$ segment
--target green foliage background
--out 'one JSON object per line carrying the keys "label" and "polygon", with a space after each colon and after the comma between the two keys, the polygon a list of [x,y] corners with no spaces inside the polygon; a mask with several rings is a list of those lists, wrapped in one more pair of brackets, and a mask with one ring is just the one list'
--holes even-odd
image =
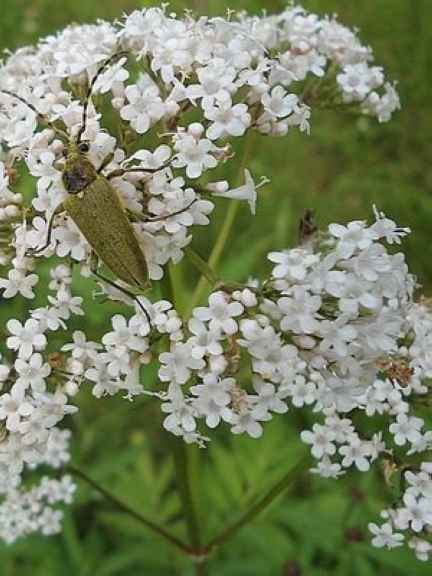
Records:
{"label": "green foliage background", "polygon": [[[293,133],[284,139],[256,138],[250,163],[253,174],[266,174],[273,181],[262,194],[255,219],[243,208],[218,272],[222,278],[239,280],[266,272],[265,253],[270,249],[281,249],[295,243],[298,220],[306,208],[314,208],[322,228],[331,222],[370,217],[372,203],[414,232],[404,246],[410,266],[427,292],[432,282],[432,260],[430,256],[432,205],[430,74],[432,67],[432,3],[428,0],[304,0],[303,7],[321,13],[338,12],[341,22],[360,28],[362,40],[373,47],[378,65],[383,65],[389,77],[398,80],[403,108],[388,125],[326,111],[313,114],[311,137]],[[405,551],[383,552],[370,547],[366,526],[393,497],[379,470],[366,474],[351,474],[338,482],[303,476],[291,491],[209,559],[209,573],[224,576],[329,576],[397,576],[430,574],[430,569]],[[160,434],[160,416],[156,406],[148,400],[131,404],[118,398],[96,401],[89,396],[81,399],[80,412],[73,420],[74,462],[129,503],[159,523],[169,524],[181,537],[186,535],[179,499],[172,483],[173,468],[169,440]],[[191,563],[129,518],[120,515],[81,483],[77,501],[66,517],[64,534],[52,538],[32,537],[11,547],[0,546],[0,576],[139,576],[186,576],[194,573]],[[217,435],[207,451],[193,454],[194,486],[204,541],[234,519],[252,501],[294,466],[306,449],[297,441],[298,431],[308,425],[308,418],[293,413],[273,420],[260,441]],[[1,0],[0,48],[14,49],[72,23],[120,17],[122,13],[152,3],[138,0]],[[177,0],[170,3],[173,9],[191,8],[202,14],[223,14],[226,8],[276,11],[284,8],[284,1]],[[86,324],[94,337],[108,326],[109,307],[92,305],[87,307]],[[186,267],[175,275],[179,308],[186,306],[197,277]],[[215,225],[196,236],[201,255],[209,255],[227,205],[221,201]],[[12,314],[0,305],[1,324]],[[90,293],[92,283],[83,284],[81,289]]]}

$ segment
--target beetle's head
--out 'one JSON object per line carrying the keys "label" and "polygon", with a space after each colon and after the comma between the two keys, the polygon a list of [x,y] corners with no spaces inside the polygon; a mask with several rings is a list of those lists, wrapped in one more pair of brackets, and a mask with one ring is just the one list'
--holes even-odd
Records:
{"label": "beetle's head", "polygon": [[90,149],[90,141],[85,140],[78,142],[74,139],[70,139],[65,146],[63,153],[67,161],[71,161],[76,162],[82,161],[83,159],[87,159],[87,155]]}
{"label": "beetle's head", "polygon": [[67,191],[72,194],[80,192],[92,183],[97,178],[97,173],[95,168],[87,156],[90,146],[88,141],[80,141],[70,140],[65,147],[64,154],[66,159],[63,171],[63,182]]}

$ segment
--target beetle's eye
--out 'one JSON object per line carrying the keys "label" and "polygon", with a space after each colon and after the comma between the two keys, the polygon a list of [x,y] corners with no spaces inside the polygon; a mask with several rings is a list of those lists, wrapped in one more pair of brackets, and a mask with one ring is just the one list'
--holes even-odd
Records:
{"label": "beetle's eye", "polygon": [[68,156],[68,148],[66,147],[64,147],[62,151],[62,153],[63,157],[67,158]]}
{"label": "beetle's eye", "polygon": [[88,142],[81,142],[79,145],[79,150],[81,153],[85,153],[89,152],[90,147]]}

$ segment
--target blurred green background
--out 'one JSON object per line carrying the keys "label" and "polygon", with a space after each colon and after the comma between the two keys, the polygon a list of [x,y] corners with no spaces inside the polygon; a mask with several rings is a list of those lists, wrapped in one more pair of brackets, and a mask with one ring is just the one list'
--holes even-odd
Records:
{"label": "blurred green background", "polygon": [[[384,66],[388,78],[398,81],[403,109],[387,124],[332,112],[319,112],[312,115],[312,132],[309,137],[292,132],[284,139],[256,138],[250,164],[253,174],[269,176],[273,183],[265,188],[254,220],[244,207],[219,271],[222,278],[241,280],[268,269],[264,259],[267,251],[287,247],[294,244],[299,219],[306,208],[315,209],[320,227],[332,222],[372,217],[372,202],[403,226],[410,226],[414,234],[403,244],[410,266],[427,293],[432,283],[432,259],[430,255],[432,208],[431,132],[432,4],[429,0],[303,0],[304,8],[321,13],[338,13],[341,23],[360,28],[361,39],[373,47],[377,64]],[[380,470],[366,474],[352,474],[337,482],[303,477],[286,497],[280,500],[209,560],[209,573],[224,576],[318,576],[330,574],[344,576],[413,576],[430,574],[430,569],[405,551],[384,552],[373,549],[367,541],[367,522],[375,520],[380,509],[391,502],[391,492],[384,484]],[[156,404],[146,399],[132,404],[118,398],[96,401],[89,394],[80,400],[81,412],[73,419],[74,461],[118,495],[160,523],[169,523],[179,535],[185,534],[179,500],[171,482],[173,466],[168,440],[160,434],[160,416]],[[194,573],[191,564],[130,519],[118,515],[92,491],[82,485],[73,510],[67,512],[64,534],[52,538],[32,537],[11,547],[0,546],[0,576],[28,576],[92,575],[99,576],[186,576]],[[295,464],[305,449],[297,441],[298,431],[308,425],[309,419],[294,413],[271,422],[260,442],[243,438],[230,439],[220,432],[195,465],[195,486],[204,540],[215,533]],[[88,22],[100,18],[113,19],[132,9],[156,4],[137,0],[30,0],[1,0],[0,48],[12,50],[74,22]],[[192,9],[201,14],[222,15],[227,8],[278,11],[286,5],[281,0],[254,0],[230,2],[223,0],[187,0],[170,2],[173,10]],[[86,322],[95,336],[109,325],[106,307],[87,306]],[[217,225],[197,233],[197,246],[204,257],[209,253],[218,231]],[[186,304],[196,278],[185,272],[180,305]],[[219,225],[227,204],[219,203]],[[7,316],[1,310],[2,324]]]}

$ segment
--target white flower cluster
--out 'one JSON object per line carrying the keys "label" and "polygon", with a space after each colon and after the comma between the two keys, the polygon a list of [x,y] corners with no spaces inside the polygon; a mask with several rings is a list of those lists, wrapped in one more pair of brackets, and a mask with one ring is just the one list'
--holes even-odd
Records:
{"label": "white flower cluster", "polygon": [[[181,261],[194,225],[207,225],[216,197],[245,200],[255,214],[258,185],[245,167],[245,184],[232,189],[226,180],[211,180],[207,173],[234,157],[228,141],[253,129],[270,136],[285,135],[293,126],[307,133],[313,107],[346,106],[386,121],[400,104],[394,87],[385,81],[382,69],[372,65],[371,49],[361,45],[356,34],[333,19],[319,17],[293,6],[277,16],[179,19],[157,7],[132,13],[118,27],[105,23],[69,28],[11,56],[0,68],[0,133],[3,159],[0,163],[0,254],[2,298],[34,298],[39,276],[36,257],[28,257],[28,250],[43,246],[54,214],[51,241],[41,255],[65,259],[51,266],[46,305],[31,310],[25,319],[9,318],[0,365],[0,492],[5,496],[0,508],[0,536],[9,542],[38,529],[47,534],[58,530],[62,512],[51,507],[58,502],[70,502],[74,487],[68,476],[59,481],[46,479],[28,490],[21,484],[25,473],[45,464],[58,469],[68,462],[70,432],[57,425],[76,409],[69,400],[88,384],[96,398],[121,393],[130,398],[145,393],[160,397],[165,428],[189,442],[206,443],[205,427],[212,429],[224,422],[233,433],[259,438],[266,421],[293,408],[308,407],[322,419],[300,435],[318,461],[314,472],[335,479],[352,466],[364,472],[379,458],[410,463],[400,507],[385,511],[385,526],[371,525],[376,545],[396,546],[407,532],[418,557],[426,560],[430,546],[422,536],[432,529],[429,462],[418,463],[418,454],[431,449],[432,433],[415,413],[418,401],[428,393],[427,379],[432,376],[432,316],[425,303],[413,303],[414,282],[400,253],[389,252],[384,243],[395,244],[408,232],[378,212],[372,226],[358,220],[345,226],[332,224],[326,237],[284,252],[270,252],[274,272],[261,284],[231,287],[222,284],[209,297],[208,306],[195,308],[190,319],[182,320],[170,302],[141,300],[149,316],[121,291],[103,284],[103,295],[136,306],[132,316],[114,315],[111,330],[96,343],[88,340],[84,330],[68,333],[70,318],[82,314],[82,298],[72,293],[72,264],[79,262],[82,275],[89,275],[91,248],[70,217],[55,210],[67,195],[63,182],[65,133],[76,138],[82,129],[90,147],[88,158],[107,177],[120,196],[145,255],[151,280],[162,279],[166,263]],[[14,188],[23,170],[35,179],[35,194],[29,206]],[[161,389],[146,390],[144,366],[156,361]],[[116,137],[103,127],[103,105],[117,121]],[[103,61],[124,51],[123,55],[95,77]],[[152,149],[144,148],[143,136],[156,143]],[[84,98],[94,78],[93,100]],[[380,427],[372,429],[375,417],[380,415]]]}
{"label": "white flower cluster", "polygon": [[[228,182],[210,182],[207,172],[233,157],[227,140],[253,129],[269,135],[284,135],[293,127],[309,132],[309,119],[315,104],[356,106],[359,112],[371,114],[384,122],[399,105],[395,89],[385,81],[382,68],[368,65],[372,59],[371,50],[361,45],[355,33],[332,19],[309,14],[300,7],[291,7],[277,16],[251,17],[241,13],[237,18],[179,19],[159,8],[135,11],[119,27],[103,22],[93,25],[69,27],[60,34],[43,39],[36,48],[19,49],[0,68],[0,137],[8,149],[0,166],[0,220],[13,221],[25,214],[26,226],[15,230],[15,246],[18,253],[42,245],[47,235],[49,219],[66,194],[61,178],[63,145],[50,128],[40,131],[44,117],[71,135],[77,135],[82,127],[83,90],[106,58],[123,50],[129,54],[107,68],[96,80],[92,94],[100,96],[97,108],[90,106],[84,136],[91,143],[89,158],[95,166],[102,165],[104,175],[130,170],[110,180],[124,202],[144,250],[152,279],[161,279],[166,262],[179,262],[190,239],[191,226],[208,224],[214,196],[247,200],[254,213],[257,187],[248,171],[245,185],[231,190]],[[70,256],[81,263],[89,257],[89,246],[69,217],[57,216],[54,222],[52,242],[43,255]],[[38,188],[30,209],[25,212],[20,194],[10,192],[10,177],[21,157]],[[30,295],[34,276],[27,277],[25,262],[9,272],[8,297],[17,289]],[[118,114],[119,134],[116,138],[101,126],[101,103],[107,108],[108,100]],[[141,135],[153,133],[159,142],[154,149],[142,148]],[[12,258],[6,246],[0,252],[2,263]]]}
{"label": "white flower cluster", "polygon": [[39,532],[45,535],[52,535],[61,531],[62,511],[52,506],[59,503],[70,504],[76,487],[70,477],[66,475],[60,480],[50,479],[44,476],[38,485],[26,491],[21,488],[8,491],[7,497],[0,505],[0,538],[8,543],[12,543],[18,538],[26,536],[34,532]]}
{"label": "white flower cluster", "polygon": [[276,264],[270,278],[260,286],[231,291],[221,290],[210,295],[208,307],[195,309],[183,336],[172,340],[169,352],[160,353],[159,379],[170,383],[167,392],[162,395],[165,428],[188,441],[206,441],[198,429],[201,418],[210,429],[226,421],[234,434],[245,433],[254,438],[261,436],[263,423],[291,408],[309,407],[324,420],[300,434],[318,462],[312,472],[327,478],[338,478],[353,466],[364,473],[378,458],[397,467],[402,462],[402,476],[408,486],[395,507],[382,513],[387,522],[381,527],[371,524],[374,545],[392,547],[401,544],[406,536],[401,532],[393,533],[394,528],[407,533],[409,545],[421,560],[427,560],[432,547],[427,538],[432,532],[432,463],[426,460],[432,445],[432,430],[425,430],[425,421],[415,414],[429,390],[432,354],[432,314],[426,305],[413,302],[415,280],[409,273],[402,253],[388,253],[384,243],[397,244],[408,231],[376,211],[376,222],[370,226],[359,220],[345,226],[332,224],[327,237],[317,243],[281,252],[270,252],[269,259]]}

